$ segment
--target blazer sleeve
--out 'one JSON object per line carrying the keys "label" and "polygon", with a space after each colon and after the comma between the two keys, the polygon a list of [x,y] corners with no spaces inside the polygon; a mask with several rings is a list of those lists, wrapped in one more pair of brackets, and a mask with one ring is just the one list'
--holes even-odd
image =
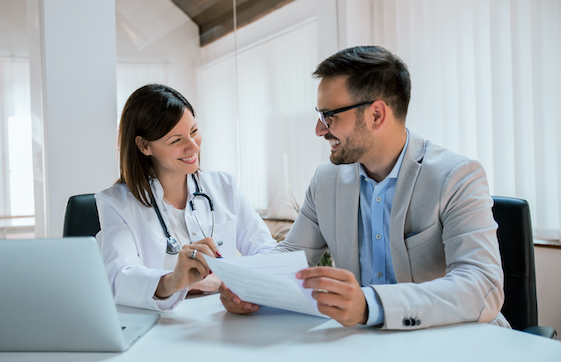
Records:
{"label": "blazer sleeve", "polygon": [[125,210],[119,210],[112,203],[111,197],[96,193],[96,202],[100,220],[101,230],[96,236],[100,246],[106,269],[116,304],[154,310],[166,310],[175,308],[186,296],[187,290],[179,292],[164,300],[155,300],[153,297],[161,277],[171,271],[149,268],[143,264],[143,255],[150,252],[150,245],[143,245],[141,240],[134,237],[135,233],[132,231],[140,225],[126,223],[124,215]]}
{"label": "blazer sleeve", "polygon": [[465,161],[452,169],[445,181],[438,200],[438,220],[428,236],[416,244],[407,244],[410,261],[415,248],[423,248],[427,259],[422,261],[429,268],[439,262],[430,258],[431,250],[444,249],[445,275],[432,280],[418,283],[402,283],[391,285],[372,285],[383,305],[385,322],[382,329],[412,329],[466,322],[489,322],[498,317],[503,319],[503,324],[509,325],[500,313],[504,300],[502,267],[496,234],[497,227],[492,214],[493,201],[489,194],[485,174],[480,164],[474,161]]}

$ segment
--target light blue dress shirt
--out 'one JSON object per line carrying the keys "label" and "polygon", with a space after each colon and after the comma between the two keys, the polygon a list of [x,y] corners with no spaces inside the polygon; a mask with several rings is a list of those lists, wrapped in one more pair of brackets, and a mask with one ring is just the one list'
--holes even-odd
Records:
{"label": "light blue dress shirt", "polygon": [[376,284],[395,284],[396,280],[392,261],[389,235],[390,225],[390,218],[397,179],[409,139],[409,133],[407,130],[407,138],[404,146],[396,163],[386,178],[378,183],[367,176],[362,163],[359,168],[361,180],[358,225],[358,234],[362,290],[365,296],[369,310],[367,325],[371,326],[380,324],[384,322],[384,315],[382,306],[378,296],[369,285]]}

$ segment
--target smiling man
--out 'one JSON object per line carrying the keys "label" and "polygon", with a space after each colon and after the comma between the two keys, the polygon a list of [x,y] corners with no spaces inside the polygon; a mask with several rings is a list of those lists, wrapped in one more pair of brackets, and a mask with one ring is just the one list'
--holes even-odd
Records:
{"label": "smiling man", "polygon": [[[345,49],[324,60],[316,69],[314,76],[321,79],[318,89],[316,134],[331,144],[330,162],[320,165],[312,179],[299,215],[285,240],[273,252],[305,250],[310,266],[315,266],[327,249],[331,251],[337,268],[311,267],[296,274],[307,288],[312,288],[320,311],[346,326],[365,324],[385,329],[411,329],[465,322],[488,322],[508,327],[508,321],[499,313],[504,301],[503,286],[503,273],[496,235],[496,225],[491,210],[493,203],[483,168],[479,163],[435,145],[404,127],[411,91],[410,76],[405,62],[382,47],[370,46]],[[253,312],[257,307],[224,292],[222,298],[227,309],[236,313]]]}

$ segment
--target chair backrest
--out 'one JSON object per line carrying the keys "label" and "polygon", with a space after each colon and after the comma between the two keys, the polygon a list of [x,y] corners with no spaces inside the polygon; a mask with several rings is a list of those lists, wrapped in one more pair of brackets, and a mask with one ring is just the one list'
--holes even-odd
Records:
{"label": "chair backrest", "polygon": [[99,232],[100,228],[99,218],[94,194],[83,194],[79,195],[71,196],[68,201],[65,214],[63,230],[63,237],[80,236],[94,236]]}
{"label": "chair backrest", "polygon": [[505,277],[504,287],[505,295],[505,301],[502,312],[514,329],[522,330],[527,327],[538,325],[538,319],[533,238],[529,204],[526,200],[508,197],[502,197],[494,196],[493,216],[498,224],[498,239]]}

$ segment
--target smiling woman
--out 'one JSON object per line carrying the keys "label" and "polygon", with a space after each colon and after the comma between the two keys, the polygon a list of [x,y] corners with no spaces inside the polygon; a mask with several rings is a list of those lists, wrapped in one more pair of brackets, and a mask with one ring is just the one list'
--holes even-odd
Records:
{"label": "smiling woman", "polygon": [[211,274],[202,254],[214,257],[234,257],[238,251],[243,255],[267,254],[276,244],[263,221],[238,189],[234,177],[224,172],[202,172],[199,168],[199,153],[202,140],[192,105],[179,93],[170,87],[158,84],[151,84],[140,88],[130,96],[122,112],[119,134],[121,176],[116,185],[95,195],[102,229],[97,235],[117,304],[157,310],[172,309],[183,300],[188,292],[211,292],[225,287],[217,277]]}

